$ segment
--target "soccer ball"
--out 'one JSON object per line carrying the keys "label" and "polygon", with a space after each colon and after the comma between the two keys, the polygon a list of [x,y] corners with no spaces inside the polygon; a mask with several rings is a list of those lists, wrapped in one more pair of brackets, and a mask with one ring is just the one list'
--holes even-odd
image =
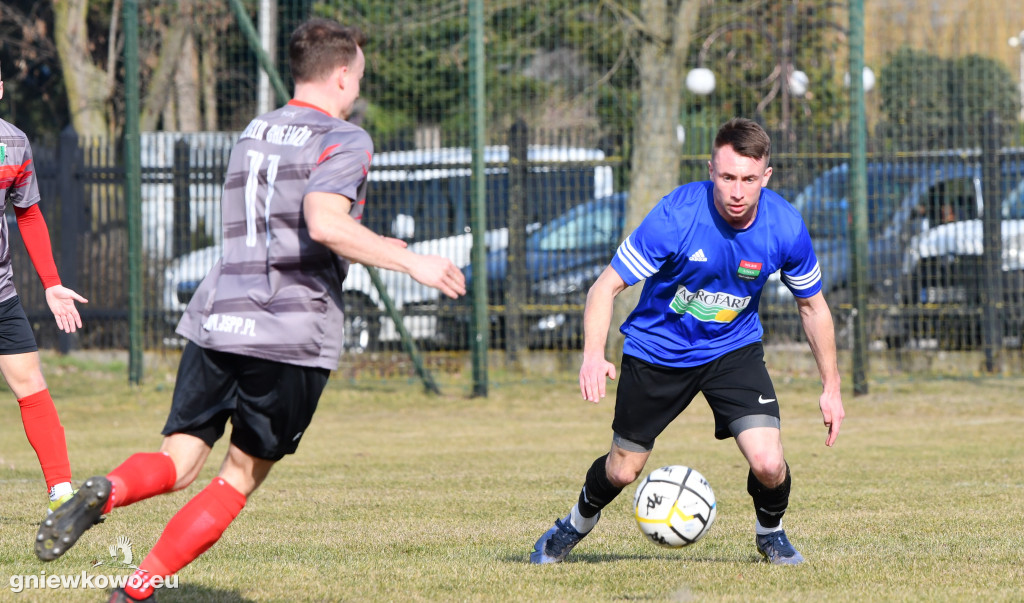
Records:
{"label": "soccer ball", "polygon": [[681,548],[697,542],[708,532],[716,516],[716,498],[707,480],[697,471],[686,466],[674,465],[653,470],[637,487],[634,499],[635,518],[640,529],[647,538],[658,545],[670,548]]}

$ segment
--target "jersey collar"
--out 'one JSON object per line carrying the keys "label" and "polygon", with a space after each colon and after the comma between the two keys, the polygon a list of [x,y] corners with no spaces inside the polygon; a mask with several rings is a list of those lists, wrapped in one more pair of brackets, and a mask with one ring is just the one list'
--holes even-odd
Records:
{"label": "jersey collar", "polygon": [[294,99],[290,99],[287,104],[291,106],[303,107],[313,109],[321,112],[326,115],[331,116],[328,112],[317,106],[306,102]]}

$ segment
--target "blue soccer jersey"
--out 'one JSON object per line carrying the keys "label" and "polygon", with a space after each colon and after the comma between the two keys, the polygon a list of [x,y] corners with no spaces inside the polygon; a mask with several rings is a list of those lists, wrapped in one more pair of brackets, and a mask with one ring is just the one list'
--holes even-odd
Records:
{"label": "blue soccer jersey", "polygon": [[691,183],[675,189],[657,204],[634,232],[624,239],[610,265],[629,286],[646,279],[639,302],[620,329],[625,336],[624,352],[656,365],[682,367],[700,365],[761,339],[763,331],[757,312],[761,292],[769,276],[781,268],[783,280],[796,297],[809,297],[821,291],[821,274],[808,232],[799,212],[777,193],[763,188],[754,223],[742,230],[729,226],[714,207],[712,181]]}

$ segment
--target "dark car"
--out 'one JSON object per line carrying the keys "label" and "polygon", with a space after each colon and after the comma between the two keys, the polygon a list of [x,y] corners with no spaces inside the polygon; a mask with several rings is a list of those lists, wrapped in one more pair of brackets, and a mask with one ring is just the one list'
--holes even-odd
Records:
{"label": "dark car", "polygon": [[[917,162],[875,162],[867,164],[865,173],[868,210],[867,236],[872,289],[891,291],[898,275],[902,248],[911,237],[902,233],[905,225],[895,226],[893,219],[900,208],[927,188],[927,182],[958,178],[960,174],[953,168],[927,165]],[[822,272],[823,289],[829,301],[838,303],[847,301],[851,267],[850,241],[852,221],[852,207],[849,201],[849,165],[844,163],[823,173],[791,200],[802,216],[807,225]],[[762,304],[792,302],[792,295],[777,273],[771,277],[762,297]]]}
{"label": "dark car", "polygon": [[[906,330],[896,312],[901,299],[904,256],[912,241],[944,223],[979,218],[982,206],[982,171],[980,154],[976,151],[951,151],[920,158],[868,163],[866,174],[869,223],[867,231],[867,289],[869,305],[889,306],[891,310],[887,315],[879,314],[869,328],[869,337],[892,346],[906,343]],[[851,300],[851,242],[852,208],[848,200],[849,182],[849,166],[842,164],[821,175],[793,200],[808,226],[821,267],[824,293],[832,306],[849,304]],[[776,275],[772,276],[762,297],[762,305],[791,301],[793,296]],[[1016,182],[1024,172],[1024,165],[1019,161],[1002,162],[1002,182]],[[837,339],[840,344],[847,343],[850,334],[845,331],[846,321],[838,320]]]}
{"label": "dark car", "polygon": [[[521,270],[510,270],[508,245],[489,249],[487,255],[487,301],[492,345],[503,346],[507,341],[506,316],[510,308],[518,308],[522,314],[522,334],[528,346],[579,345],[582,335],[582,311],[588,289],[608,264],[621,241],[625,219],[626,193],[619,193],[575,206],[527,235]],[[439,312],[438,343],[447,347],[465,347],[469,341],[472,294],[458,301],[443,304]],[[468,289],[472,292],[474,272],[471,264],[464,269]],[[516,272],[522,275],[522,282],[516,282]]]}

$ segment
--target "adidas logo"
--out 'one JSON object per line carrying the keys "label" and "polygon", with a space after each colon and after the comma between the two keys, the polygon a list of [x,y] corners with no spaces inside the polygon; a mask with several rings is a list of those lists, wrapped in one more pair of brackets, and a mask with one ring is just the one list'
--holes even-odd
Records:
{"label": "adidas logo", "polygon": [[687,259],[690,261],[701,262],[707,262],[708,260],[703,251],[703,249],[699,249]]}

